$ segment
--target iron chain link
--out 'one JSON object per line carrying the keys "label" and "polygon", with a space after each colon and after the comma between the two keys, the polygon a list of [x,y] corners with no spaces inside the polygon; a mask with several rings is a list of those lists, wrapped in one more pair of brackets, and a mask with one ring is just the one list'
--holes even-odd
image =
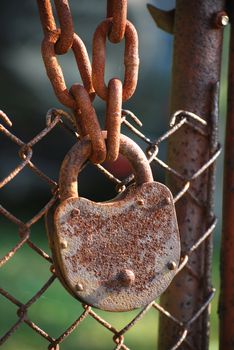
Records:
{"label": "iron chain link", "polygon": [[[55,6],[61,28],[57,28],[55,21],[51,4],[51,0],[37,0],[44,34],[44,39],[42,43],[42,54],[47,74],[52,85],[56,96],[63,105],[74,110],[77,121],[77,129],[81,136],[89,135],[92,146],[92,152],[91,161],[94,163],[102,163],[106,158],[113,161],[117,159],[119,152],[119,142],[121,119],[122,100],[126,101],[132,96],[136,88],[138,76],[139,59],[138,54],[138,37],[135,27],[127,19],[127,0],[108,0],[107,7],[107,14],[108,18],[101,23],[95,32],[93,42],[93,58],[92,69],[86,48],[80,37],[74,33],[72,17],[70,10],[68,1],[55,0]],[[125,47],[124,62],[125,66],[125,76],[123,86],[120,80],[111,80],[107,87],[104,80],[105,68],[105,46],[107,37],[114,43],[119,43],[125,37],[126,42]],[[78,84],[74,84],[68,91],[65,81],[62,69],[58,62],[56,55],[66,54],[70,48],[73,51],[84,87],[89,95],[90,103],[88,102],[86,94]],[[106,100],[107,150],[95,110],[91,105],[91,101],[95,98],[95,91],[102,99]],[[115,101],[115,94],[113,91],[117,92],[118,102]]]}

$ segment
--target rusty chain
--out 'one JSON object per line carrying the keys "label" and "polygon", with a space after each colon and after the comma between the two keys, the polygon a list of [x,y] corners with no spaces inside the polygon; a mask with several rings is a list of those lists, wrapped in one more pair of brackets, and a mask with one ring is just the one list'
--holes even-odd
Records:
{"label": "rusty chain", "polygon": [[107,0],[107,18],[111,17],[113,20],[111,29],[108,35],[109,39],[112,43],[119,43],[124,37],[126,27],[127,15],[127,0]]}
{"label": "rusty chain", "polygon": [[[86,318],[91,317],[104,327],[112,334],[116,349],[130,349],[125,343],[125,334],[140,321],[147,313],[155,310],[179,327],[178,340],[169,350],[177,350],[183,342],[187,347],[195,350],[190,344],[188,338],[192,324],[207,310],[214,295],[213,289],[206,295],[191,318],[185,322],[178,319],[157,303],[153,302],[141,310],[134,319],[121,329],[118,329],[108,322],[88,305],[83,305],[84,310],[57,338],[49,334],[29,318],[29,311],[33,304],[37,302],[54,283],[57,278],[52,263],[52,258],[45,252],[31,241],[31,229],[45,214],[54,204],[58,195],[58,190],[56,181],[50,178],[32,162],[34,146],[48,135],[55,128],[60,125],[72,132],[75,138],[79,137],[73,126],[73,117],[61,110],[51,109],[46,116],[46,127],[30,141],[25,143],[2,124],[0,124],[0,132],[19,147],[20,163],[10,174],[0,181],[0,188],[4,187],[23,171],[26,167],[48,184],[52,191],[51,199],[46,204],[35,216],[26,222],[22,221],[1,205],[0,212],[9,222],[14,224],[19,236],[19,241],[9,252],[0,259],[0,268],[7,264],[19,250],[26,245],[50,265],[51,276],[36,294],[25,303],[21,302],[17,297],[16,293],[13,295],[3,288],[0,288],[0,294],[14,305],[18,316],[17,320],[0,339],[0,345],[4,344],[8,339],[23,323],[48,342],[48,348],[52,350],[59,350],[60,345]],[[162,143],[166,141],[183,127],[188,127],[203,137],[208,139],[210,131],[206,121],[193,113],[185,111],[179,111],[172,116],[169,130],[155,140],[151,140],[132,124],[130,119],[138,125],[142,125],[136,116],[129,111],[123,110],[121,119],[121,123],[145,143],[149,162],[153,162],[159,166],[165,171],[181,181],[181,186],[174,195],[174,202],[185,200],[187,195],[198,205],[203,208],[205,204],[201,201],[193,191],[193,183],[213,166],[221,150],[219,145],[215,150],[208,161],[188,177],[172,168],[159,158],[158,151]],[[191,277],[201,282],[201,277],[194,273],[192,263],[193,255],[201,248],[203,243],[212,235],[218,221],[214,216],[205,232],[201,232],[198,240],[182,254],[180,265],[177,274],[183,269],[187,270]],[[111,181],[115,184],[118,190],[132,181],[132,176],[121,181],[109,172],[101,165],[96,165],[98,169]],[[11,123],[5,113],[1,111],[0,117],[9,128]],[[156,333],[153,327],[152,334]],[[71,123],[71,127],[67,122]]]}
{"label": "rusty chain", "polygon": [[56,31],[60,34],[58,39],[54,46],[56,54],[65,54],[72,47],[74,30],[73,26],[73,22],[68,1],[66,0],[63,1],[55,0],[54,1],[61,29],[62,30],[57,29],[50,0],[44,0],[42,1],[38,0],[39,12],[42,24],[43,29],[45,36],[52,32],[56,32]]}
{"label": "rusty chain", "polygon": [[[107,5],[107,17],[96,29],[93,40],[93,52],[92,69],[86,48],[80,37],[74,32],[72,16],[70,10],[68,1],[55,0],[55,6],[61,29],[56,27],[55,21],[51,4],[51,0],[37,0],[41,20],[44,33],[44,39],[42,43],[42,54],[47,74],[52,85],[56,96],[61,103],[75,112],[78,132],[82,136],[89,135],[92,146],[92,152],[91,161],[96,164],[100,164],[106,159],[114,161],[118,158],[119,150],[119,142],[121,123],[121,117],[122,101],[128,100],[133,94],[136,88],[138,76],[139,59],[138,54],[138,38],[136,30],[132,23],[127,20],[127,0],[108,0]],[[115,78],[110,80],[107,88],[104,78],[105,72],[106,40],[107,36],[112,43],[120,43],[125,36],[125,52],[124,56],[125,74],[123,85],[119,79]],[[73,51],[78,69],[80,73],[84,88],[78,84],[74,84],[68,91],[65,81],[62,69],[58,62],[56,55],[66,54],[70,48]],[[100,97],[106,101],[106,114],[107,148],[101,132],[101,130],[96,113],[91,101],[95,98],[95,92]]]}
{"label": "rusty chain", "polygon": [[[95,98],[95,94],[92,82],[91,66],[86,48],[82,40],[74,31],[72,18],[67,0],[66,1],[56,0],[55,3],[61,28],[57,30],[50,0],[38,0],[38,6],[44,34],[44,38],[42,44],[42,55],[47,74],[50,80],[58,100],[67,107],[73,109],[76,117],[77,126],[79,133],[83,136],[87,135],[88,129],[93,151],[91,159],[94,163],[100,163],[105,160],[106,150],[105,142],[101,134],[101,129],[98,122],[95,110],[92,108],[90,100]],[[83,81],[85,92],[80,84],[74,84],[68,91],[65,81],[62,69],[57,60],[56,54],[65,54],[70,48],[72,49],[82,81]],[[90,99],[86,95],[85,91],[90,95]],[[84,117],[89,115],[89,121]],[[82,100],[82,106],[78,103]],[[80,94],[81,98],[76,97]],[[92,112],[90,116],[90,109]]]}
{"label": "rusty chain", "polygon": [[108,151],[107,156],[107,160],[113,161],[117,159],[119,150],[119,144],[120,140],[119,140],[121,124],[122,99],[122,84],[120,80],[114,78],[109,81],[108,88],[108,96],[106,112],[107,117],[106,118],[106,129],[108,132],[107,147]]}
{"label": "rusty chain", "polygon": [[[72,17],[67,0],[55,0],[55,6],[61,29],[56,27],[55,21],[50,0],[37,0],[45,36],[42,45],[42,53],[47,73],[59,101],[67,107],[72,109],[76,118],[75,131],[62,120],[67,119],[74,125],[73,116],[61,110],[49,110],[46,119],[46,127],[29,142],[25,143],[0,123],[0,132],[19,147],[20,164],[10,174],[0,181],[0,188],[4,187],[16,177],[27,167],[50,186],[52,193],[52,197],[44,207],[32,218],[25,223],[1,205],[0,212],[7,220],[15,225],[18,231],[19,241],[0,261],[0,268],[9,262],[18,250],[26,245],[50,264],[51,276],[48,280],[28,302],[24,303],[4,289],[0,287],[0,294],[16,306],[18,319],[0,339],[0,345],[4,344],[13,333],[24,323],[40,336],[47,340],[51,350],[58,350],[60,345],[87,317],[91,317],[108,330],[112,334],[116,349],[129,349],[125,343],[125,335],[133,327],[149,312],[157,311],[179,327],[178,340],[170,350],[176,350],[183,342],[191,349],[188,337],[190,327],[208,307],[214,295],[214,289],[210,291],[201,302],[193,316],[185,322],[178,319],[157,303],[153,302],[140,311],[135,318],[120,330],[116,328],[102,317],[88,305],[83,305],[84,310],[60,336],[56,337],[49,334],[30,319],[28,313],[31,307],[53,284],[57,279],[52,263],[52,258],[45,252],[31,241],[31,229],[45,214],[53,205],[57,199],[58,193],[57,183],[38,168],[32,161],[33,153],[33,147],[50,133],[57,125],[61,125],[72,132],[76,139],[89,134],[92,143],[93,151],[91,159],[93,163],[100,163],[105,159],[115,160],[118,156],[119,138],[121,123],[146,143],[146,152],[149,162],[157,163],[166,173],[170,173],[181,181],[181,188],[174,195],[174,203],[189,196],[197,205],[203,208],[205,204],[199,200],[192,188],[193,182],[213,165],[220,153],[220,146],[216,149],[207,162],[194,172],[192,176],[188,177],[171,168],[158,157],[158,151],[161,144],[185,125],[203,137],[208,138],[210,132],[206,122],[201,117],[186,111],[178,111],[171,119],[170,129],[156,140],[152,141],[146,136],[127,119],[131,118],[139,127],[142,123],[130,112],[122,109],[122,103],[132,96],[136,87],[139,61],[138,54],[138,40],[135,28],[127,19],[127,0],[108,0],[107,7],[107,17],[98,27],[94,35],[93,50],[93,65],[92,69],[84,43],[74,31]],[[124,58],[125,68],[125,76],[123,84],[118,78],[112,78],[106,86],[104,79],[105,69],[105,47],[107,38],[114,43],[118,43],[126,37]],[[62,70],[55,55],[65,54],[70,48],[73,52],[84,86],[75,83],[69,90],[66,85]],[[215,228],[217,221],[214,216],[205,232],[201,232],[198,240],[182,254],[181,261],[178,273],[183,269],[187,269],[191,277],[200,281],[200,276],[196,275],[190,262],[191,257],[211,235]],[[108,130],[107,153],[96,113],[92,103],[96,93],[106,101],[106,129]],[[118,192],[134,180],[133,175],[121,181],[109,172],[102,165],[97,164],[97,168],[114,183]],[[11,127],[11,122],[5,113],[0,110],[0,117],[7,126]]]}

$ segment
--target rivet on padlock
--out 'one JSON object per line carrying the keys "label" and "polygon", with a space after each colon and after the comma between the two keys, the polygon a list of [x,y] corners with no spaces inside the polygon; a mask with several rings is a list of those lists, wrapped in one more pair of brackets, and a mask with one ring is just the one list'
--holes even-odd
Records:
{"label": "rivet on padlock", "polygon": [[127,158],[132,166],[136,182],[111,201],[99,203],[78,196],[77,177],[83,165],[91,155],[91,144],[88,138],[84,138],[72,147],[62,163],[59,182],[60,196],[60,204],[47,214],[47,229],[53,256],[56,273],[64,286],[75,297],[89,305],[108,311],[126,311],[145,306],[160,295],[169,285],[176,273],[180,258],[180,241],[177,222],[172,194],[166,186],[154,181],[149,164],[142,150],[128,137],[121,134],[120,153]]}

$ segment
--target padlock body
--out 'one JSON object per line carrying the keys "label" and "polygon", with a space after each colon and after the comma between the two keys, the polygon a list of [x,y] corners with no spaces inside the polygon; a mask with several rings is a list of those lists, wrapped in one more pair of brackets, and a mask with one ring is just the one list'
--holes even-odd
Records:
{"label": "padlock body", "polygon": [[146,305],[158,297],[167,287],[175,275],[180,259],[180,239],[172,194],[166,186],[156,182],[149,182],[138,186],[132,185],[120,196],[109,202],[96,203],[84,198],[68,198],[58,205],[54,214],[54,219],[47,218],[47,225],[56,271],[61,281],[70,293],[83,302],[98,308],[109,311],[126,311],[141,307]]}

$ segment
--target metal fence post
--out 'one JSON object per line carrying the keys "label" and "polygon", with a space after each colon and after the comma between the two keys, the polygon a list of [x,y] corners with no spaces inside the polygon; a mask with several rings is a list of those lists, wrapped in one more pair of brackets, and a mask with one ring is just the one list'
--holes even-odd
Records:
{"label": "metal fence post", "polygon": [[226,129],[225,156],[224,167],[224,177],[223,200],[223,228],[222,237],[221,260],[221,290],[219,307],[220,323],[220,349],[225,350],[230,350],[234,348],[234,260],[233,256],[234,242],[234,228],[233,224],[234,204],[234,134],[234,100],[233,96],[234,92],[234,30],[233,26],[234,12],[234,7],[232,2],[230,1],[231,36],[230,40],[229,67],[228,96],[228,105]]}
{"label": "metal fence post", "polygon": [[[173,74],[171,108],[172,113],[178,110],[185,110],[196,113],[208,122],[208,134],[206,138],[187,125],[169,139],[168,164],[189,180],[200,167],[205,164],[211,155],[214,147],[215,122],[217,111],[217,83],[220,79],[220,69],[222,38],[222,27],[225,23],[224,12],[224,0],[177,0],[174,23],[174,43]],[[161,304],[173,315],[184,323],[188,322],[204,302],[211,288],[210,276],[211,268],[212,241],[209,239],[191,254],[188,263],[184,269],[180,272],[161,299]],[[177,212],[182,243],[182,252],[188,251],[205,231],[210,223],[212,215],[212,195],[214,183],[213,177],[214,166],[196,179],[192,179],[189,192],[177,204]],[[178,348],[185,349],[203,350],[208,348],[208,338],[209,328],[208,309],[207,308],[188,329],[188,335],[186,341]],[[178,337],[179,327],[169,319],[161,315],[160,317],[159,350],[168,350],[175,344]],[[169,186],[175,193],[182,186],[182,180],[169,173],[167,180]]]}

